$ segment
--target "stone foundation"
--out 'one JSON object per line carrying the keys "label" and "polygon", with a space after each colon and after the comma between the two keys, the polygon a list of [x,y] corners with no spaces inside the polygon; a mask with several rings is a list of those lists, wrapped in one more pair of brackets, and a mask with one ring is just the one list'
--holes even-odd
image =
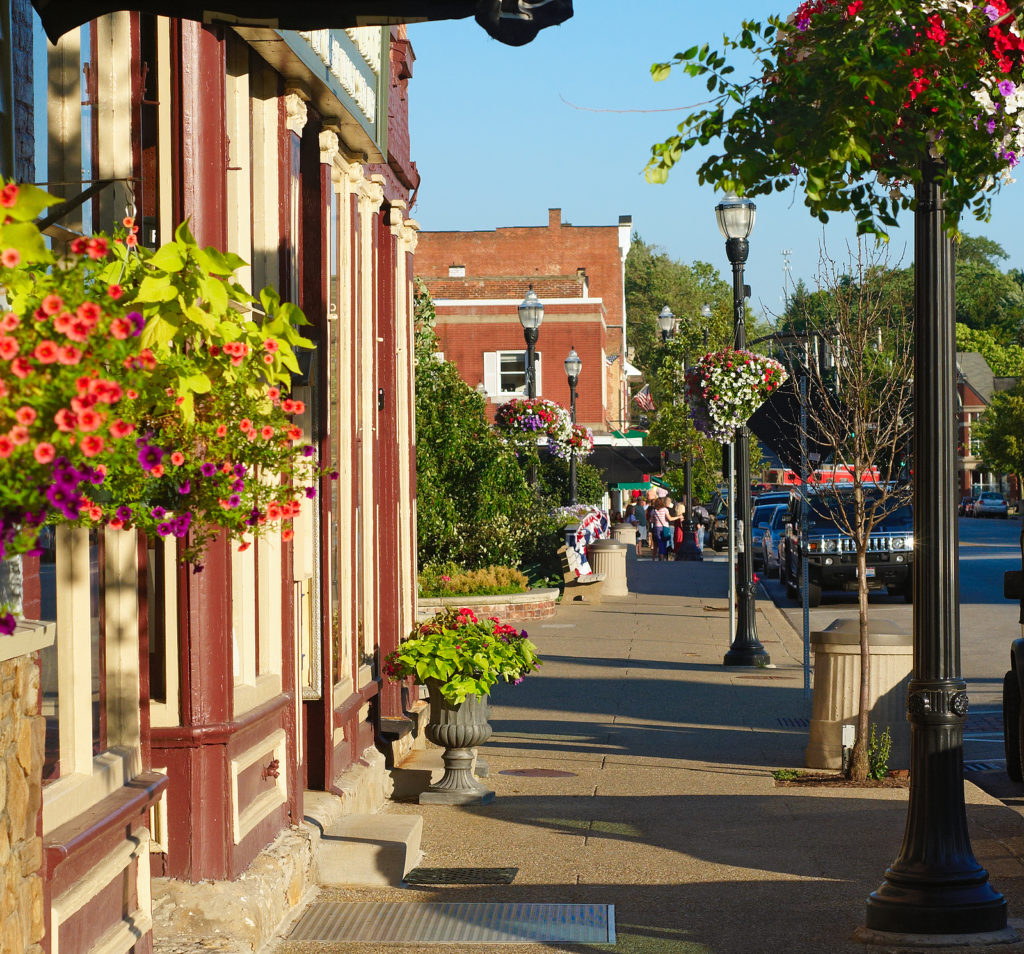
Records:
{"label": "stone foundation", "polygon": [[0,664],[0,885],[0,949],[6,954],[42,954],[41,942],[44,932],[43,885],[40,869],[42,861],[42,839],[37,833],[37,821],[41,804],[41,779],[44,744],[44,719],[38,714],[39,671],[34,653],[3,660]]}

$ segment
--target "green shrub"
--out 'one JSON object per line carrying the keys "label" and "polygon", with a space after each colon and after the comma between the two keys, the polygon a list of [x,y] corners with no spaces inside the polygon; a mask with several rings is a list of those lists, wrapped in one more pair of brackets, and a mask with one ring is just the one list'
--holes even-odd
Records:
{"label": "green shrub", "polygon": [[519,570],[511,567],[498,565],[472,570],[462,570],[449,563],[428,565],[419,574],[420,596],[426,598],[455,595],[491,595],[521,593],[528,589],[528,577]]}
{"label": "green shrub", "polygon": [[871,723],[868,742],[868,762],[869,766],[868,775],[870,779],[878,780],[884,778],[888,771],[888,760],[890,756],[892,742],[889,728],[887,726],[879,737],[876,733],[877,725]]}

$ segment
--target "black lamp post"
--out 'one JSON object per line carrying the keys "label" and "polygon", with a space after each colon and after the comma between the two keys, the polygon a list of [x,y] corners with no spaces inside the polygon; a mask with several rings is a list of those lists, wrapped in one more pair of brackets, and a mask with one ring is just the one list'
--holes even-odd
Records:
{"label": "black lamp post", "polygon": [[[583,363],[573,347],[564,362],[570,393],[570,414],[572,425],[576,425],[576,387]],[[570,450],[569,467],[569,480],[570,504],[577,504],[577,467],[575,446]]]}
{"label": "black lamp post", "polygon": [[[724,658],[724,665],[745,666],[767,665],[771,659],[756,636],[755,595],[752,573],[753,544],[751,522],[749,432],[744,424],[737,431],[735,441],[736,457],[736,492],[738,507],[738,518],[742,523],[743,547],[739,557],[739,578],[737,588],[738,611],[734,640]],[[748,237],[754,225],[756,205],[748,198],[728,194],[715,208],[718,225],[726,241],[726,253],[732,266],[735,346],[738,350],[746,348],[745,315],[745,299],[750,294],[744,283],[744,266],[748,253]]]}
{"label": "black lamp post", "polygon": [[968,706],[966,684],[961,677],[956,507],[955,370],[954,295],[951,237],[945,232],[942,189],[934,178],[940,167],[929,159],[923,166],[923,182],[917,187],[915,220],[914,519],[915,557],[913,567],[914,606],[913,621],[914,667],[906,698],[911,730],[911,761],[907,827],[899,856],[886,871],[884,883],[867,899],[867,930],[904,934],[959,935],[1004,932],[1007,926],[1006,901],[989,885],[987,873],[974,858],[967,829],[963,775],[963,736]]}
{"label": "black lamp post", "polygon": [[539,328],[542,322],[544,311],[543,306],[533,290],[532,284],[522,303],[518,307],[518,316],[523,329],[527,349],[526,368],[526,376],[527,398],[536,398],[536,383],[534,361],[534,349],[539,336]]}

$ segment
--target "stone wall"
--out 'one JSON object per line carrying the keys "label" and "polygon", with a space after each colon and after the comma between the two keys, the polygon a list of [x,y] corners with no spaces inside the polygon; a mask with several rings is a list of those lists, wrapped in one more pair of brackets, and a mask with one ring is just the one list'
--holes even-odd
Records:
{"label": "stone wall", "polygon": [[479,596],[457,596],[419,600],[417,606],[417,621],[423,621],[446,607],[468,607],[478,616],[488,617],[496,616],[503,622],[508,623],[551,618],[556,614],[559,595],[559,590],[554,588],[542,588],[518,594]]}
{"label": "stone wall", "polygon": [[41,801],[41,780],[44,742],[44,720],[38,713],[39,671],[34,654],[0,661],[0,876],[3,880],[0,895],[0,949],[6,954],[42,954],[41,940],[44,932],[43,885],[40,871],[42,859],[42,841],[36,830]]}

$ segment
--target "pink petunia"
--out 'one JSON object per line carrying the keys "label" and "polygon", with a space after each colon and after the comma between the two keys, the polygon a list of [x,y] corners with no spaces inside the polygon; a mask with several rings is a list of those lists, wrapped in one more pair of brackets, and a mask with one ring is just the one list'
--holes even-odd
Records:
{"label": "pink petunia", "polygon": [[95,434],[90,434],[82,438],[80,445],[82,453],[87,457],[92,457],[97,455],[104,449],[105,443],[104,439],[100,436]]}
{"label": "pink petunia", "polygon": [[0,264],[8,268],[15,268],[20,264],[21,260],[20,252],[16,249],[12,248],[5,248],[0,254]]}
{"label": "pink petunia", "polygon": [[23,405],[16,410],[15,415],[17,422],[24,426],[29,426],[35,421],[38,415],[36,409],[27,405]]}
{"label": "pink petunia", "polygon": [[41,464],[46,464],[52,461],[56,455],[56,451],[54,445],[48,442],[41,442],[33,449],[33,455],[36,461]]}

